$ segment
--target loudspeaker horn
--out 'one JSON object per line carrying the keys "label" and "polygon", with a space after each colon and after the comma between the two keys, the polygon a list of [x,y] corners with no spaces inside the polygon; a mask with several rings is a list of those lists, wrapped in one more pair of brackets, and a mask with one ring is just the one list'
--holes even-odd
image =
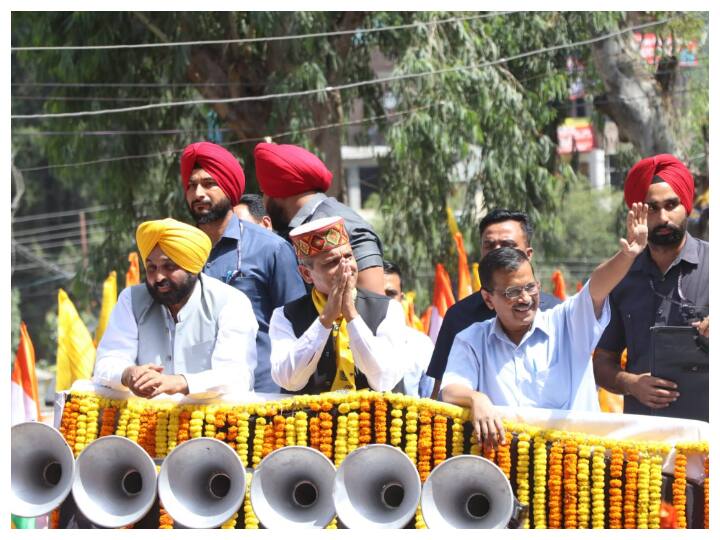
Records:
{"label": "loudspeaker horn", "polygon": [[336,516],[332,496],[332,489],[336,471],[335,466],[326,456],[317,450],[307,447],[292,446],[278,449],[267,455],[260,463],[254,472],[250,492],[252,507],[259,520],[267,529],[289,527],[298,528],[324,528]]}
{"label": "loudspeaker horn", "polygon": [[158,479],[158,494],[165,509],[172,518],[181,525],[188,528],[211,528],[218,527],[230,518],[242,505],[246,489],[245,470],[236,452],[226,444],[216,439],[204,437],[184,441],[169,453],[161,467]]}
{"label": "loudspeaker horn", "polygon": [[48,425],[34,421],[17,424],[11,428],[11,479],[10,512],[20,517],[33,517],[45,514],[58,507],[66,498],[72,487],[75,465],[73,453],[59,431]]}
{"label": "loudspeaker horn", "polygon": [[95,440],[85,447],[78,457],[76,464],[76,474],[72,490],[77,507],[88,520],[102,527],[117,528],[132,524],[138,521],[147,513],[154,503],[157,491],[157,471],[153,460],[144,449],[132,440],[120,436],[108,435]]}
{"label": "loudspeaker horn", "polygon": [[402,528],[408,524],[415,514],[421,493],[421,482],[416,468],[407,455],[397,448],[382,444],[374,444],[358,448],[348,455],[338,468],[333,487],[333,498],[337,515],[343,525],[349,528]]}
{"label": "loudspeaker horn", "polygon": [[500,468],[492,462],[482,457],[473,455],[459,455],[451,458],[438,465],[427,478],[423,486],[421,500],[421,508],[424,521],[429,529],[482,529],[517,528],[525,518],[527,509],[515,499],[510,482]]}

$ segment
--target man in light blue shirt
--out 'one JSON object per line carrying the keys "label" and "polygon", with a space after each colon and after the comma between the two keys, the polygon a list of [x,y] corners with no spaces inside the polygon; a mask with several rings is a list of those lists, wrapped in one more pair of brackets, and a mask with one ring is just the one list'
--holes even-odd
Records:
{"label": "man in light blue shirt", "polygon": [[647,243],[647,205],[635,204],[627,217],[627,239],[620,239],[621,249],[614,257],[597,267],[580,293],[552,309],[542,312],[538,311],[539,286],[527,255],[522,251],[512,248],[499,248],[487,254],[480,263],[481,292],[487,306],[496,311],[496,318],[474,324],[457,335],[452,346],[441,385],[443,400],[470,408],[475,431],[485,445],[497,446],[504,443],[505,437],[502,421],[494,405],[520,406],[589,411],[599,410],[590,355],[609,321],[608,295],[624,276]]}

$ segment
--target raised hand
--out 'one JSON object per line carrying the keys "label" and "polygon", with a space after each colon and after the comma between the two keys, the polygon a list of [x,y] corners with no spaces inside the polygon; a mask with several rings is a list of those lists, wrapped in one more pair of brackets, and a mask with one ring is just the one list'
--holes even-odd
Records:
{"label": "raised hand", "polygon": [[341,263],[341,269],[347,279],[346,286],[343,296],[342,309],[342,314],[345,320],[349,322],[358,316],[356,309],[353,296],[353,291],[355,290],[357,281],[357,273],[353,268],[349,260],[344,258]]}
{"label": "raised hand", "polygon": [[620,239],[620,245],[623,253],[632,257],[637,257],[645,248],[647,244],[648,230],[647,223],[648,205],[644,203],[633,203],[632,207],[628,213],[627,218],[627,239],[623,238]]}

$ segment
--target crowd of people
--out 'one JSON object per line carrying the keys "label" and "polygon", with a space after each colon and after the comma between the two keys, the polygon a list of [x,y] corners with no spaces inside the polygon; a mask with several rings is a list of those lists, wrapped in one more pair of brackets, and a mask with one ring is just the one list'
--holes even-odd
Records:
{"label": "crowd of people", "polygon": [[[695,326],[698,335],[709,338],[709,243],[692,237],[686,230],[694,193],[694,180],[686,166],[670,154],[644,158],[629,171],[625,183],[625,200],[629,209],[624,237],[616,254],[597,267],[580,291],[563,302],[541,291],[533,269],[532,226],[525,212],[502,209],[491,210],[481,219],[480,272],[482,289],[449,308],[435,342],[408,324],[401,303],[404,282],[399,267],[383,259],[382,242],[371,226],[349,207],[326,195],[333,175],[318,157],[298,146],[261,143],[254,150],[255,170],[262,195],[245,194],[245,175],[237,159],[223,147],[206,141],[187,145],[180,161],[181,187],[195,226],[169,218],[140,223],[135,238],[145,269],[145,283],[123,290],[97,350],[94,381],[144,397],[181,393],[202,397],[241,392],[309,394],[367,388],[438,399],[470,408],[476,433],[486,445],[495,446],[505,441],[498,405],[585,411],[599,411],[597,387],[623,395],[626,413],[653,414],[671,405],[683,391],[676,382],[651,375],[650,328],[654,326]],[[627,348],[627,366],[619,361]]]}

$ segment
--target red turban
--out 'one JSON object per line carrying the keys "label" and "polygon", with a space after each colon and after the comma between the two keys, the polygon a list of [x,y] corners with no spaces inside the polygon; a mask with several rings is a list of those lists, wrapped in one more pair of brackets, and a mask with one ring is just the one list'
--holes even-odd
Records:
{"label": "red turban", "polygon": [[330,187],[333,175],[319,158],[303,148],[293,145],[282,145],[267,143],[259,143],[254,150],[256,176],[262,192],[267,196],[281,198],[287,197],[308,191],[317,190],[324,192]]}
{"label": "red turban", "polygon": [[196,168],[202,168],[216,181],[233,206],[237,205],[244,191],[245,185],[245,178],[243,170],[236,158],[226,149],[216,144],[208,142],[200,142],[188,145],[183,151],[180,164],[183,185],[186,191],[192,171]]}
{"label": "red turban", "polygon": [[640,160],[629,171],[625,181],[624,192],[626,204],[630,208],[633,203],[644,201],[653,178],[658,176],[671,187],[680,200],[689,215],[691,211],[694,198],[694,181],[692,175],[685,165],[672,155],[668,154],[661,154]]}

